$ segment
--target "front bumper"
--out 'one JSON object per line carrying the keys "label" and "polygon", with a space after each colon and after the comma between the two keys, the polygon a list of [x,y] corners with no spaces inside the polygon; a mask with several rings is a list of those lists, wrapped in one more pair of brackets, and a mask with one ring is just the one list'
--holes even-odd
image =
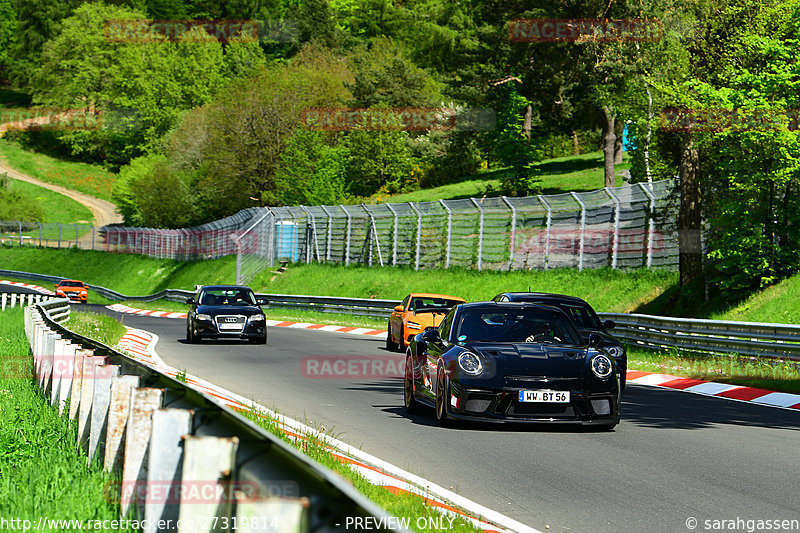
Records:
{"label": "front bumper", "polygon": [[518,402],[520,388],[488,389],[484,388],[466,387],[452,382],[448,408],[450,416],[455,419],[489,422],[514,423],[519,422],[542,423],[578,423],[586,425],[605,425],[619,422],[619,394],[615,391],[592,391],[580,389],[570,389],[570,403],[536,403]]}
{"label": "front bumper", "polygon": [[87,294],[83,292],[83,294],[75,292],[66,292],[58,291],[55,296],[59,297],[68,298],[69,300],[74,301],[85,303],[87,300]]}
{"label": "front bumper", "polygon": [[221,331],[213,321],[195,320],[195,336],[199,338],[218,339],[260,339],[266,337],[266,321],[251,323],[248,321],[241,331]]}

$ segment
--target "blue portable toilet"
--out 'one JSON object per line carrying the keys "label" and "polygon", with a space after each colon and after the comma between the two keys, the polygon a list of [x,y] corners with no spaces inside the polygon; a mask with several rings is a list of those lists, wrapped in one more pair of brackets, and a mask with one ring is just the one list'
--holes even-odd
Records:
{"label": "blue portable toilet", "polygon": [[287,220],[276,221],[276,229],[278,248],[278,259],[288,259],[295,263],[299,258],[299,240],[297,234],[297,225],[294,221]]}

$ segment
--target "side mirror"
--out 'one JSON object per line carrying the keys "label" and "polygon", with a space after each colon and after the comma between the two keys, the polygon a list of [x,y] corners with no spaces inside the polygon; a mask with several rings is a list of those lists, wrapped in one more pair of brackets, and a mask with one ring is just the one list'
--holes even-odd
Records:
{"label": "side mirror", "polygon": [[605,320],[602,325],[606,329],[613,329],[616,327],[616,323],[612,320]]}
{"label": "side mirror", "polygon": [[603,338],[599,335],[593,332],[590,336],[588,346],[591,348],[596,348],[600,347],[603,343]]}
{"label": "side mirror", "polygon": [[438,329],[435,327],[430,326],[422,333],[422,339],[427,342],[435,342],[441,340]]}
{"label": "side mirror", "polygon": [[404,311],[404,307],[401,305],[397,305],[394,307],[394,311],[402,313]]}
{"label": "side mirror", "polygon": [[269,304],[269,300],[268,300],[264,298],[257,298],[257,305],[261,306],[265,306]]}
{"label": "side mirror", "polygon": [[193,305],[195,302],[194,298],[190,297],[186,299],[186,303],[190,305]]}

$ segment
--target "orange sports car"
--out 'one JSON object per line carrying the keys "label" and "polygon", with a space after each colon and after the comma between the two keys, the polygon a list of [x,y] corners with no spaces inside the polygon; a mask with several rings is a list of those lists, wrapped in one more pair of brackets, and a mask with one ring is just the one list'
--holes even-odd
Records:
{"label": "orange sports car", "polygon": [[410,339],[430,326],[438,326],[449,310],[455,306],[466,302],[463,298],[439,294],[413,293],[405,297],[401,304],[395,307],[388,321],[386,344],[386,348],[392,352],[408,345]]}
{"label": "orange sports car", "polygon": [[56,286],[55,291],[57,297],[69,298],[70,300],[80,302],[85,304],[87,301],[87,288],[82,281],[74,280],[61,280]]}

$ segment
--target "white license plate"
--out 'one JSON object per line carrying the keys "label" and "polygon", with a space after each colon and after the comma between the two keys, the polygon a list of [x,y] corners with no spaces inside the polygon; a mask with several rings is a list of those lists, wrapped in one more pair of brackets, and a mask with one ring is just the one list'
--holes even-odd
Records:
{"label": "white license plate", "polygon": [[570,391],[528,391],[524,390],[519,392],[519,402],[550,403],[569,403],[570,399]]}
{"label": "white license plate", "polygon": [[242,328],[242,324],[236,323],[223,323],[219,324],[219,329],[222,330],[241,330]]}

